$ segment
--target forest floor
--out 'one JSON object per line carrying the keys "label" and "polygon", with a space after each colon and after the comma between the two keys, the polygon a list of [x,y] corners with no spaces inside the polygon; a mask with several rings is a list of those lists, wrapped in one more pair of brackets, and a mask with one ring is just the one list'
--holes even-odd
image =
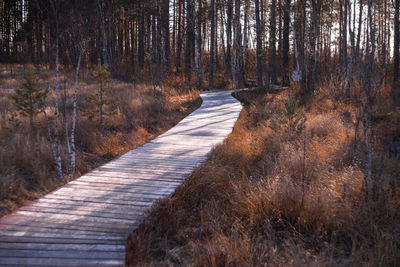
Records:
{"label": "forest floor", "polygon": [[[61,180],[56,178],[53,162],[47,137],[47,129],[46,122],[42,113],[37,114],[34,119],[34,128],[30,127],[28,118],[18,115],[11,97],[14,93],[14,88],[21,88],[26,66],[14,64],[1,64],[0,69],[0,216],[4,215],[29,202],[38,198],[106,162],[125,153],[130,150],[143,144],[177,124],[182,119],[201,105],[200,91],[180,89],[179,80],[174,80],[165,90],[164,106],[161,110],[154,104],[153,87],[145,84],[130,83],[113,80],[107,84],[105,99],[109,103],[104,106],[105,111],[110,115],[105,117],[104,125],[100,128],[97,116],[97,107],[87,101],[89,95],[95,96],[99,89],[99,84],[91,79],[87,85],[85,81],[80,82],[78,88],[78,106],[84,109],[77,120],[76,133],[77,150],[76,173],[73,177],[66,176]],[[71,114],[72,108],[73,80],[74,75],[72,70],[61,70],[60,105],[60,120],[63,120],[64,99],[66,104],[66,113]],[[44,66],[36,66],[40,87],[45,88],[55,86],[55,73]],[[51,122],[54,118],[54,90],[50,89],[50,93],[47,99],[48,106],[46,110]],[[64,144],[65,134],[60,125],[61,143]],[[64,166],[65,158],[65,148],[62,144],[62,161]],[[71,120],[69,114],[67,118],[70,126]],[[64,87],[66,96],[64,97]]]}
{"label": "forest floor", "polygon": [[268,94],[261,92],[241,92],[238,97],[245,106],[232,132],[224,142],[213,150],[208,160],[194,171],[192,175],[169,198],[159,201],[147,215],[143,223],[130,237],[127,255],[127,265],[132,266],[325,266],[339,265],[374,266],[398,266],[400,262],[400,160],[400,110],[382,102],[372,110],[374,137],[371,171],[374,179],[373,195],[366,199],[363,187],[364,151],[362,144],[362,123],[356,136],[356,120],[357,108],[350,104],[340,104],[331,87],[317,92],[313,100],[299,107],[300,114],[306,117],[305,128],[300,134],[289,135],[283,131],[275,131],[270,128],[276,119],[277,111],[287,102],[288,94],[296,94],[294,88],[279,94]]}

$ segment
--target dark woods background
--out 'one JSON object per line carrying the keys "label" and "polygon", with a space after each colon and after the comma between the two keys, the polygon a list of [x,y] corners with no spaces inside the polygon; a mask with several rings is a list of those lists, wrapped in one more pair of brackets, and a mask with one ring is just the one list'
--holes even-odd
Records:
{"label": "dark woods background", "polygon": [[[374,1],[370,0],[296,0],[259,0],[231,1],[223,0],[209,1],[179,0],[117,1],[99,0],[77,1],[55,0],[0,0],[0,60],[4,62],[23,62],[44,63],[54,67],[57,38],[59,43],[60,63],[65,66],[75,66],[80,50],[84,51],[83,61],[89,66],[101,62],[108,66],[114,77],[130,80],[136,78],[134,74],[145,69],[167,73],[183,73],[188,81],[200,87],[204,85],[203,79],[209,79],[209,87],[214,87],[214,76],[223,78],[226,73],[237,87],[247,86],[254,79],[259,87],[275,83],[289,85],[291,70],[298,69],[302,75],[300,85],[304,92],[313,93],[318,82],[336,78],[342,96],[348,97],[354,93],[350,85],[358,72],[360,81],[362,72],[367,76],[372,73],[378,81],[388,83],[396,91],[399,73],[399,0]],[[360,68],[366,65],[370,66],[368,70]],[[225,80],[220,86],[228,86]]]}

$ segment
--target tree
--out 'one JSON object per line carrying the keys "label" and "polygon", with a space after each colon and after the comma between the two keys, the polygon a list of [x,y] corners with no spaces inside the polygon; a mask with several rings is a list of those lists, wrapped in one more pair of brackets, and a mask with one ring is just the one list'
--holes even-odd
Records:
{"label": "tree", "polygon": [[240,88],[241,87],[243,83],[243,79],[242,78],[244,77],[243,72],[244,72],[243,67],[243,52],[242,37],[241,16],[241,2],[240,0],[236,0],[235,3],[235,7],[234,28],[235,35],[234,42],[235,58],[235,62],[236,76],[237,84],[236,88]]}
{"label": "tree", "polygon": [[107,47],[107,38],[105,22],[105,7],[104,0],[98,0],[98,7],[100,15],[101,23],[102,41],[102,49],[103,63],[107,68],[109,63],[110,62],[108,62]]}
{"label": "tree", "polygon": [[162,28],[163,34],[162,32],[163,37],[163,41],[164,49],[163,47],[164,52],[165,62],[165,66],[168,70],[169,66],[170,46],[170,32],[169,9],[169,0],[162,0],[161,18]]}
{"label": "tree", "polygon": [[195,35],[196,35],[195,39],[196,43],[196,55],[197,75],[197,84],[198,88],[201,88],[203,83],[203,79],[202,58],[202,31],[203,11],[203,0],[199,0],[198,3],[198,8],[196,14],[196,31]]}
{"label": "tree", "polygon": [[29,118],[30,125],[33,130],[34,127],[33,120],[36,115],[41,112],[41,105],[42,99],[46,97],[48,93],[48,90],[41,88],[38,83],[38,79],[37,75],[32,68],[28,68],[25,72],[24,77],[24,81],[22,84],[22,88],[15,89],[15,91],[12,97],[15,107],[20,114],[21,115]]}
{"label": "tree", "polygon": [[214,55],[215,49],[214,47],[215,43],[215,34],[216,36],[215,28],[216,18],[215,5],[215,1],[213,0],[211,0],[211,14],[210,12],[211,20],[211,29],[210,58],[210,63],[209,82],[209,88],[212,89],[214,88],[214,75],[215,57],[215,53]]}
{"label": "tree", "polygon": [[400,97],[399,73],[400,53],[400,33],[399,20],[400,4],[400,0],[395,0],[395,6],[394,27],[394,42],[393,47],[394,51],[393,70],[393,81],[392,90],[395,101],[398,101]]}
{"label": "tree", "polygon": [[187,13],[186,16],[186,37],[185,58],[185,76],[187,81],[190,82],[191,80],[192,68],[191,70],[192,64],[192,50],[194,43],[194,11],[193,0],[186,0]]}
{"label": "tree", "polygon": [[274,83],[276,82],[276,0],[272,0],[271,3],[270,19],[269,30],[269,78],[269,82],[273,84]]}
{"label": "tree", "polygon": [[[78,60],[76,67],[75,76],[74,86],[73,99],[73,110],[72,121],[70,137],[71,142],[69,150],[70,164],[69,168],[69,172],[70,174],[74,174],[75,173],[75,169],[76,163],[75,165],[76,154],[75,137],[75,133],[77,114],[77,89],[79,77],[79,71],[81,63],[81,60],[83,52],[83,48],[80,48],[80,50]],[[65,126],[65,129],[67,133],[68,131],[67,126]],[[66,137],[67,138],[68,134]]]}
{"label": "tree", "polygon": [[299,103],[293,95],[289,95],[288,100],[283,102],[283,107],[277,110],[274,115],[269,126],[274,132],[286,135],[289,138],[293,138],[301,134],[305,127],[306,118],[301,112]]}
{"label": "tree", "polygon": [[260,9],[259,0],[255,0],[255,6],[256,26],[256,65],[257,79],[257,83],[259,87],[263,86],[263,63],[262,54],[263,56],[262,40],[263,32],[260,20]]}
{"label": "tree", "polygon": [[284,11],[284,19],[282,47],[282,61],[283,65],[282,84],[283,86],[287,86],[290,85],[289,76],[289,47],[290,21],[290,14],[291,0],[285,0]]}
{"label": "tree", "polygon": [[104,128],[104,121],[108,118],[116,113],[115,109],[111,106],[115,103],[115,100],[108,97],[109,90],[109,86],[111,74],[104,66],[98,65],[96,69],[93,72],[93,79],[100,85],[96,94],[88,94],[86,98],[87,103],[95,107],[83,108],[81,110],[83,115],[87,117],[91,120],[97,118],[98,123],[100,128]]}

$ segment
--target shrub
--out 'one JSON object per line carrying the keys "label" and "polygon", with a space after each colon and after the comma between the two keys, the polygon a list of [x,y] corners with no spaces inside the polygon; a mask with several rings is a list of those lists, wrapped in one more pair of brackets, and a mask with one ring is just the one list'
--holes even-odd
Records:
{"label": "shrub", "polygon": [[21,116],[29,117],[30,124],[33,129],[33,122],[34,116],[41,112],[41,100],[47,96],[48,90],[39,87],[37,74],[35,73],[33,69],[29,68],[25,71],[24,77],[24,81],[22,84],[22,88],[15,89],[12,99],[15,107]]}
{"label": "shrub", "polygon": [[104,67],[100,65],[94,70],[92,79],[99,84],[99,88],[96,94],[88,94],[85,99],[90,105],[95,107],[85,108],[81,109],[82,114],[92,121],[98,115],[99,126],[103,128],[104,120],[116,114],[116,110],[112,105],[116,103],[115,99],[108,99],[108,92],[110,88],[110,79],[111,75],[109,71],[104,68]]}
{"label": "shrub", "polygon": [[299,109],[299,103],[293,95],[289,95],[288,100],[283,102],[284,107],[277,110],[272,118],[269,126],[274,132],[284,134],[291,138],[292,138],[302,133],[305,128],[306,119]]}

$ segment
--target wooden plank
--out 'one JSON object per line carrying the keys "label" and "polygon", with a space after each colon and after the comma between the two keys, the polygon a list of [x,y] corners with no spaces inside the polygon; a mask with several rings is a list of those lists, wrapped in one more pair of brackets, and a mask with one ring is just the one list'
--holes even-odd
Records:
{"label": "wooden plank", "polygon": [[23,215],[19,215],[13,214],[12,218],[6,219],[2,219],[0,222],[0,227],[6,227],[10,225],[27,226],[38,226],[42,227],[51,228],[71,230],[81,230],[86,231],[86,230],[117,234],[124,233],[133,227],[130,225],[122,225],[118,224],[104,223],[100,224],[86,221],[77,223],[76,221],[70,221],[63,219],[57,219],[42,217]]}
{"label": "wooden plank", "polygon": [[[147,210],[147,206],[136,206],[132,205],[128,207],[125,205],[93,202],[88,203],[90,202],[75,200],[67,200],[51,199],[47,199],[43,198],[34,202],[35,206],[37,203],[46,205],[50,205],[54,207],[60,207],[64,206],[68,209],[74,209],[78,207],[90,209],[101,210],[110,209],[118,213],[134,214]],[[128,209],[132,212],[129,213]]]}
{"label": "wooden plank", "polygon": [[55,214],[42,211],[29,211],[19,210],[14,213],[16,215],[24,215],[28,216],[37,217],[45,216],[46,218],[50,218],[58,220],[73,221],[80,223],[85,222],[92,222],[101,224],[102,223],[112,224],[125,225],[129,226],[135,224],[135,220],[123,219],[108,218],[92,217],[82,215],[60,214]]}
{"label": "wooden plank", "polygon": [[88,239],[75,239],[67,238],[69,239],[53,238],[30,237],[24,236],[26,237],[2,237],[0,241],[0,249],[29,249],[52,250],[70,250],[77,249],[75,250],[94,251],[124,251],[125,249],[126,240],[110,240]]}
{"label": "wooden plank", "polygon": [[88,199],[101,198],[113,199],[130,200],[151,201],[162,198],[169,194],[153,194],[150,192],[129,192],[125,193],[116,191],[103,190],[105,191],[81,188],[77,190],[74,188],[67,187],[63,187],[63,188],[54,192],[50,194],[51,196],[55,195],[59,196],[63,195],[64,196],[89,196]]}
{"label": "wooden plank", "polygon": [[128,229],[132,229],[136,224],[137,226],[137,221],[132,220],[132,224],[111,223],[107,221],[91,220],[72,220],[68,218],[57,218],[46,216],[41,217],[33,215],[17,213],[13,213],[11,217],[4,218],[0,221],[0,225],[4,225],[17,224],[21,225],[24,221],[28,225],[31,223],[40,223],[46,225],[52,225],[56,226],[60,228],[66,227],[71,225],[77,227],[82,230],[91,229],[96,229],[96,228],[100,231],[105,231],[108,229],[113,230],[113,232],[124,232]]}
{"label": "wooden plank", "polygon": [[[109,168],[106,166],[100,167],[96,170],[86,175],[100,175],[105,174],[108,176],[120,176],[125,174],[129,177],[135,178],[135,176],[141,178],[150,178],[170,180],[177,180],[173,176],[175,175],[191,173],[194,168],[171,168],[173,167],[167,168],[166,166],[163,170],[157,169],[143,168],[127,169],[119,168],[121,169]],[[180,180],[181,178],[177,179]]]}
{"label": "wooden plank", "polygon": [[123,162],[127,163],[134,162],[140,162],[138,163],[145,161],[153,163],[176,163],[178,164],[183,163],[200,162],[208,158],[205,156],[194,156],[180,155],[162,154],[158,154],[157,151],[152,151],[153,153],[146,155],[142,155],[142,153],[137,152],[129,154],[126,154],[122,156],[118,159],[105,164],[106,165]]}
{"label": "wooden plank", "polygon": [[127,187],[129,186],[134,187],[138,187],[153,188],[163,186],[165,185],[165,188],[175,186],[175,188],[177,187],[184,182],[183,180],[182,183],[172,182],[168,182],[167,184],[163,183],[160,183],[160,181],[153,181],[153,184],[148,181],[138,181],[134,183],[130,183],[128,179],[120,179],[116,178],[112,179],[102,178],[92,178],[88,177],[90,178],[83,180],[79,181],[84,183],[91,184],[95,184],[95,183],[103,185],[118,186],[123,186]]}
{"label": "wooden plank", "polygon": [[34,265],[39,266],[100,266],[123,266],[124,264],[125,258],[119,259],[107,259],[103,260],[91,259],[73,259],[51,258],[28,258],[6,257],[0,257],[0,264],[10,266]]}
{"label": "wooden plank", "polygon": [[142,218],[140,217],[136,218],[136,222],[129,225],[115,224],[100,222],[102,223],[97,222],[81,221],[72,221],[64,219],[43,218],[24,215],[14,215],[13,220],[7,221],[1,221],[0,223],[1,228],[6,227],[10,225],[25,226],[37,226],[39,227],[44,226],[48,228],[55,229],[61,229],[79,231],[94,231],[104,233],[112,233],[118,235],[124,233],[138,225]]}
{"label": "wooden plank", "polygon": [[52,199],[81,200],[87,202],[104,203],[113,204],[132,205],[146,207],[152,205],[156,201],[164,198],[170,194],[160,195],[155,195],[153,196],[149,195],[132,193],[123,195],[119,194],[115,195],[111,193],[102,195],[98,194],[95,196],[83,196],[78,192],[74,192],[72,189],[70,194],[65,192],[58,193],[58,192],[45,197]]}
{"label": "wooden plank", "polygon": [[75,239],[90,239],[113,240],[125,240],[124,234],[119,236],[114,233],[113,234],[90,231],[84,231],[70,230],[60,229],[54,228],[54,229],[35,227],[31,227],[27,226],[23,227],[19,227],[15,226],[4,230],[0,228],[0,235],[4,236],[17,237],[23,237],[27,236],[32,237],[44,237],[61,238],[65,238],[67,237]]}
{"label": "wooden plank", "polygon": [[117,235],[124,235],[131,230],[132,227],[116,228],[112,228],[108,226],[108,227],[104,225],[88,226],[72,223],[55,223],[49,224],[48,221],[46,223],[42,221],[28,221],[24,221],[9,223],[5,222],[0,224],[0,228],[8,227],[12,226],[16,229],[20,227],[33,227],[46,229],[50,229],[78,231],[86,231],[102,233],[107,233]]}
{"label": "wooden plank", "polygon": [[74,259],[118,259],[125,258],[125,251],[110,252],[108,251],[71,251],[49,250],[45,251],[41,250],[35,250],[13,249],[2,249],[0,252],[0,257],[7,257],[30,258],[51,258]]}
{"label": "wooden plank", "polygon": [[105,218],[122,215],[131,216],[139,215],[143,213],[147,208],[142,206],[129,207],[117,205],[97,204],[95,203],[87,205],[83,205],[79,203],[74,202],[66,203],[61,203],[57,201],[51,201],[41,200],[40,202],[36,202],[33,204],[28,205],[20,209],[24,210],[25,208],[34,210],[43,208],[44,209],[57,209],[60,213],[65,211],[78,212],[83,212],[81,213],[89,212],[93,212],[104,213]]}
{"label": "wooden plank", "polygon": [[8,236],[9,237],[24,237],[25,234],[30,237],[34,237],[53,238],[61,238],[66,239],[69,237],[72,239],[88,239],[109,240],[123,240],[127,239],[125,237],[115,236],[104,236],[85,234],[76,234],[72,236],[68,233],[65,233],[61,231],[58,233],[35,232],[30,232],[28,233],[24,232],[8,231],[4,231],[0,230],[0,235],[4,237]]}
{"label": "wooden plank", "polygon": [[91,202],[98,203],[103,203],[114,204],[127,205],[142,206],[146,207],[151,205],[151,204],[155,202],[155,200],[150,200],[142,198],[140,199],[134,199],[132,200],[128,199],[124,199],[118,196],[112,197],[105,199],[101,197],[91,197],[76,195],[78,196],[58,195],[52,194],[44,197],[44,198],[48,199],[67,200],[76,200],[84,202],[93,203]]}
{"label": "wooden plank", "polygon": [[134,184],[127,186],[109,185],[106,184],[92,183],[80,181],[75,181],[67,184],[63,187],[70,188],[74,188],[75,190],[84,189],[100,190],[100,192],[113,190],[114,192],[129,193],[140,192],[145,193],[149,193],[162,195],[170,193],[174,191],[176,187],[174,186],[167,187],[147,186],[149,187]]}
{"label": "wooden plank", "polygon": [[169,181],[153,179],[130,179],[129,177],[125,177],[105,176],[92,176],[86,175],[86,176],[79,179],[79,181],[92,182],[105,183],[120,185],[139,185],[144,186],[148,185],[149,186],[155,185],[160,186],[178,186],[182,183],[183,179],[181,182],[175,181]]}
{"label": "wooden plank", "polygon": [[[144,196],[151,199],[158,199],[163,198],[171,194],[175,190],[172,188],[167,189],[163,188],[158,191],[141,189],[141,187],[132,186],[131,188],[125,189],[113,189],[113,192],[118,194],[125,195],[130,197],[135,196],[139,197],[139,198]],[[106,196],[112,192],[104,187],[91,188],[87,186],[81,185],[74,185],[66,187],[64,186],[65,190],[53,193],[59,195],[64,194],[68,194],[68,190],[75,193],[79,194],[79,192],[75,192],[78,190],[83,192],[92,193],[96,193],[101,196]]]}
{"label": "wooden plank", "polygon": [[114,213],[107,213],[103,211],[84,210],[66,209],[59,208],[51,206],[52,207],[47,207],[39,205],[34,205],[36,206],[23,207],[19,209],[20,211],[43,212],[51,214],[56,214],[75,215],[89,217],[109,219],[126,219],[126,220],[134,218],[140,216],[144,215],[143,214],[142,212],[138,212],[134,214]]}

